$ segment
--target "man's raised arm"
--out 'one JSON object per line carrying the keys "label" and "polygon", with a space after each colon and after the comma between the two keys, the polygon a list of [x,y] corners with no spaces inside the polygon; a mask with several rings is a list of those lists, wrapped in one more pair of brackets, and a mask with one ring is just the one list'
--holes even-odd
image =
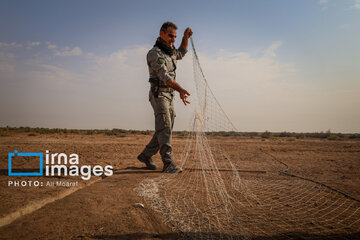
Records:
{"label": "man's raised arm", "polygon": [[188,27],[184,32],[184,35],[182,39],[181,46],[185,51],[187,51],[188,45],[188,40],[192,35],[193,34],[192,30]]}

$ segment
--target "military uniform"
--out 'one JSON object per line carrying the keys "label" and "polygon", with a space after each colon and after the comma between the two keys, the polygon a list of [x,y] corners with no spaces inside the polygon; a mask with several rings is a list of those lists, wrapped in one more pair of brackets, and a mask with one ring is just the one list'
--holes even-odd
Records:
{"label": "military uniform", "polygon": [[140,155],[144,158],[149,159],[159,151],[164,164],[164,168],[170,164],[173,164],[173,156],[171,142],[172,131],[174,123],[175,113],[173,99],[175,94],[173,89],[167,86],[166,83],[168,80],[176,78],[176,68],[177,60],[181,59],[185,56],[186,52],[181,46],[179,49],[174,49],[174,53],[172,55],[168,55],[158,47],[154,46],[147,54],[147,61],[149,72],[151,87],[149,94],[149,100],[153,109],[155,118],[155,132],[152,138]]}

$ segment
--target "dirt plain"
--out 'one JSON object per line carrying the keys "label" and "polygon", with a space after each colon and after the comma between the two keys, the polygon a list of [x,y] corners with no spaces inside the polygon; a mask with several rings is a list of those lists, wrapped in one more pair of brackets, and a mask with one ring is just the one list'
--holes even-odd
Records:
{"label": "dirt plain", "polygon": [[[150,135],[129,134],[120,137],[97,134],[92,135],[76,134],[49,134],[43,135],[24,133],[13,133],[7,136],[0,136],[0,190],[1,203],[0,208],[0,239],[178,239],[178,233],[164,223],[163,216],[147,206],[143,199],[136,194],[134,190],[142,180],[161,176],[161,170],[151,171],[144,169],[142,164],[136,160],[136,156],[150,139]],[[261,151],[272,156],[281,161],[285,162],[290,168],[288,172],[326,184],[358,199],[360,198],[360,141],[356,140],[334,141],[313,139],[274,138],[270,139],[235,137],[209,137],[210,141],[221,143],[224,149],[234,158],[241,155],[245,155],[249,151]],[[78,154],[80,165],[112,165],[115,173],[111,177],[99,176],[92,176],[90,180],[85,181],[79,177],[38,177],[8,176],[8,153],[15,151],[23,152],[44,152],[48,150],[54,153]],[[43,183],[61,181],[65,183],[77,182],[77,186],[9,186],[9,181],[38,181]],[[174,154],[175,158],[180,155],[185,143],[185,138],[175,135],[173,139]],[[355,239],[359,237],[359,229],[345,234],[328,237],[328,239]],[[25,160],[14,161],[13,169],[23,169],[36,168]],[[262,170],[261,164],[256,165],[249,161],[243,168],[251,170]],[[154,159],[157,164],[161,166],[161,161],[158,154]],[[305,239],[322,239],[317,236],[309,236]],[[133,205],[136,203],[143,203],[144,208]],[[253,239],[269,239],[254,236]],[[275,236],[271,239],[282,239]]]}

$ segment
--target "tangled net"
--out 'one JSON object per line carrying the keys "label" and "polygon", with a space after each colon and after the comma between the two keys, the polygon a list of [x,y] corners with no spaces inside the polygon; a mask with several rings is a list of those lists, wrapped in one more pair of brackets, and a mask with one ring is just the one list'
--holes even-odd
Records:
{"label": "tangled net", "polygon": [[[193,60],[194,76],[197,94],[197,106],[195,111],[191,130],[182,154],[180,165],[184,171],[178,174],[165,174],[158,178],[145,180],[135,189],[139,195],[143,197],[148,205],[163,215],[167,224],[180,234],[180,238],[185,239],[346,239],[359,237],[360,225],[360,202],[323,184],[309,181],[304,178],[297,178],[278,173],[284,168],[280,161],[274,161],[275,157],[259,149],[251,151],[245,151],[240,155],[233,156],[227,153],[234,148],[240,148],[238,144],[225,139],[226,144],[220,144],[207,138],[207,133],[222,131],[226,132],[237,131],[223,110],[210,89],[200,65],[198,57],[191,38]],[[247,171],[253,173],[244,176]]]}

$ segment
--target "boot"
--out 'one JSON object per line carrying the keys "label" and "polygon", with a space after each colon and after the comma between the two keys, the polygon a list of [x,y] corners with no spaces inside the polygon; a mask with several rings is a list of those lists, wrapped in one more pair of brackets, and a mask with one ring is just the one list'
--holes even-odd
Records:
{"label": "boot", "polygon": [[176,165],[175,163],[171,161],[172,162],[165,162],[164,165],[162,172],[165,173],[181,173],[182,171],[182,169],[177,166]]}
{"label": "boot", "polygon": [[141,154],[137,156],[137,159],[141,162],[145,163],[146,164],[146,168],[151,170],[155,170],[157,169],[157,165],[153,162],[151,157],[149,158],[148,158],[145,156],[144,155],[142,152]]}

